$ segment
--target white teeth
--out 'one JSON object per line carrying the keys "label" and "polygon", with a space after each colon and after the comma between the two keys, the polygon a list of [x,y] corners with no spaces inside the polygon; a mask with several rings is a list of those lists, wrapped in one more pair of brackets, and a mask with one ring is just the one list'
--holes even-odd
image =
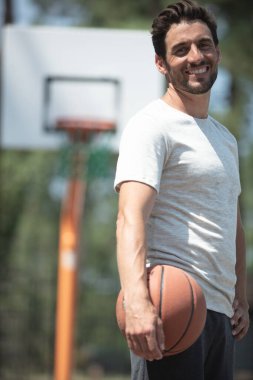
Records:
{"label": "white teeth", "polygon": [[207,69],[205,66],[204,68],[192,70],[189,70],[189,74],[201,74],[206,72],[207,70]]}

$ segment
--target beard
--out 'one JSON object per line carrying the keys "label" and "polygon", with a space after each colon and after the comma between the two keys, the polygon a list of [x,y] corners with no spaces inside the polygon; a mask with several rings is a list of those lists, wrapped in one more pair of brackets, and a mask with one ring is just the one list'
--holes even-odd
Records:
{"label": "beard", "polygon": [[[175,89],[181,90],[187,92],[191,94],[204,94],[208,92],[212,87],[217,78],[218,73],[218,69],[217,69],[210,74],[209,78],[200,78],[196,80],[195,85],[191,85],[189,78],[185,78],[183,77],[179,78],[174,75],[169,66],[167,67],[169,75],[167,75],[167,81],[173,85]],[[204,65],[205,65],[205,61],[199,65],[198,66]],[[193,66],[196,68],[197,66]]]}

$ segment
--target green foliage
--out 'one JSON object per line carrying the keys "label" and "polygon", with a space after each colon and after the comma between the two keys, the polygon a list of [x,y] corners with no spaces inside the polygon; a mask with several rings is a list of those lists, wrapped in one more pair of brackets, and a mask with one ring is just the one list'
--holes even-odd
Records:
{"label": "green foliage", "polygon": [[137,27],[141,26],[147,28],[150,20],[150,15],[156,14],[164,5],[165,7],[165,2],[161,0],[154,0],[150,1],[140,0],[139,1],[131,0],[120,2],[113,0],[107,0],[106,2],[102,0],[95,1],[89,0],[79,0],[76,2],[83,4],[89,11],[90,18],[89,22],[91,26],[118,27],[124,27],[128,28],[132,25],[134,27],[134,20]]}
{"label": "green foliage", "polygon": [[55,266],[57,255],[57,231],[58,209],[48,195],[48,181],[51,175],[51,164],[54,160],[54,155],[47,152],[18,152],[4,151],[1,155],[1,177],[5,179],[1,184],[1,270],[0,287],[4,290],[1,294],[0,327],[1,378],[8,379],[8,375],[14,369],[19,371],[24,368],[20,373],[20,379],[26,378],[25,368],[42,368],[46,365],[50,366],[52,362],[50,348],[46,354],[45,347],[52,338],[53,331],[52,326],[54,295],[51,285],[55,283]]}

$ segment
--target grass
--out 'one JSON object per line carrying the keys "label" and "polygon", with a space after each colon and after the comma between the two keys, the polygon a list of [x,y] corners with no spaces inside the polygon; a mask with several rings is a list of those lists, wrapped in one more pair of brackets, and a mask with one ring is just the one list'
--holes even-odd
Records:
{"label": "grass", "polygon": [[[93,377],[82,374],[77,374],[73,376],[71,380],[130,380],[130,374],[129,376],[117,375],[111,376]],[[251,372],[244,372],[236,375],[235,380],[252,380],[253,378],[253,373]],[[53,377],[49,377],[48,375],[34,375],[33,377],[29,377],[29,380],[49,380],[53,379]]]}
{"label": "grass", "polygon": [[72,380],[130,380],[130,376],[125,376],[119,375],[109,376],[95,377],[87,376],[79,374],[80,375],[75,375]]}
{"label": "grass", "polygon": [[[117,375],[105,376],[107,375],[100,375],[98,374],[91,377],[91,375],[84,374],[78,373],[80,374],[73,374],[73,378],[72,376],[71,380],[130,380],[130,374],[129,376]],[[51,378],[49,375],[41,375],[37,374],[30,377],[29,376],[29,380],[49,380],[53,379],[53,375]]]}

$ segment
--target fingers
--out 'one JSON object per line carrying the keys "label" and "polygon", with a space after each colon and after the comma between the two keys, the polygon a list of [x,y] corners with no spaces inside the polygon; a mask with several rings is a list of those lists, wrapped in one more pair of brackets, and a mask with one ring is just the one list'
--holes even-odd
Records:
{"label": "fingers", "polygon": [[147,339],[145,335],[141,336],[142,335],[130,335],[129,333],[128,337],[127,342],[128,340],[128,345],[131,351],[132,351],[137,355],[141,357],[145,357],[145,359],[150,360],[152,360],[155,355],[155,353],[152,353],[152,347],[149,347],[149,344]]}
{"label": "fingers", "polygon": [[248,327],[245,327],[240,330],[238,329],[241,327],[239,327],[234,330],[232,332],[234,336],[237,341],[241,340],[246,334],[248,330]]}
{"label": "fingers", "polygon": [[159,349],[157,345],[153,343],[153,340],[147,337],[139,338],[137,339],[136,337],[132,337],[128,339],[128,345],[131,351],[133,351],[136,355],[144,358],[149,361],[158,360],[162,358],[162,353]]}
{"label": "fingers", "polygon": [[239,303],[237,299],[234,299],[233,305],[232,306],[235,311],[239,305]]}
{"label": "fingers", "polygon": [[164,348],[164,340],[162,328],[162,323],[160,322],[150,328],[144,331],[134,332],[135,333],[127,332],[126,336],[129,348],[137,355],[151,361],[154,360],[160,360],[163,356],[162,351]]}
{"label": "fingers", "polygon": [[233,305],[234,309],[234,314],[231,320],[232,329],[232,333],[236,340],[241,340],[246,334],[248,330],[249,326],[249,319],[248,310],[241,306],[237,300],[235,300]]}
{"label": "fingers", "polygon": [[239,318],[237,323],[233,323],[231,320],[232,326],[232,333],[234,337],[238,340],[240,340],[245,336],[247,332],[249,327],[249,323],[247,319],[243,316]]}
{"label": "fingers", "polygon": [[156,330],[153,330],[151,334],[146,337],[147,345],[147,349],[145,357],[148,360],[158,360],[162,358],[163,357],[162,352],[162,351],[159,346],[159,344],[157,340],[157,334]]}
{"label": "fingers", "polygon": [[231,325],[234,326],[238,325],[239,321],[242,317],[243,316],[243,312],[242,309],[236,309],[233,316],[231,320]]}
{"label": "fingers", "polygon": [[143,357],[142,353],[143,351],[143,347],[139,341],[139,340],[135,338],[128,334],[126,337],[127,337],[127,342],[129,349],[133,352],[138,356]]}

